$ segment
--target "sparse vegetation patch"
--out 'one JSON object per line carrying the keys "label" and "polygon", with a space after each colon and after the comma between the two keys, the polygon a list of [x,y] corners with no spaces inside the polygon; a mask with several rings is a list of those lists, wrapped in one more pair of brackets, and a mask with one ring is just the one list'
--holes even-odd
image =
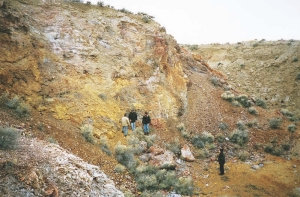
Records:
{"label": "sparse vegetation patch", "polygon": [[7,127],[0,127],[0,149],[5,150],[9,150],[17,148],[18,144],[18,140],[20,136],[17,130],[13,128]]}

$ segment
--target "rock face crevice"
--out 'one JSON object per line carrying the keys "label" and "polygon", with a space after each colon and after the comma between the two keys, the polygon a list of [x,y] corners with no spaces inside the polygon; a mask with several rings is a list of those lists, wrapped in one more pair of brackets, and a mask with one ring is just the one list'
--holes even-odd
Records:
{"label": "rock face crevice", "polygon": [[270,109],[275,109],[286,108],[299,114],[300,98],[300,82],[298,78],[300,71],[300,65],[298,60],[300,57],[300,42],[295,40],[290,40],[268,41],[262,40],[260,41],[255,41],[243,42],[235,44],[229,44],[221,45],[217,44],[211,45],[199,45],[198,49],[193,52],[200,55],[201,55],[213,69],[219,70],[228,77],[228,83],[232,85],[234,89],[238,90],[262,99],[266,101]]}

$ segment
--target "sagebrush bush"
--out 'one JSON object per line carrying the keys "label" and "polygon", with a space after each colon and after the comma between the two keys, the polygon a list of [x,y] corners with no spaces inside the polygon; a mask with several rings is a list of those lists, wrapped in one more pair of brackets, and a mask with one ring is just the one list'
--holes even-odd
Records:
{"label": "sagebrush bush", "polygon": [[223,130],[224,131],[228,129],[228,125],[225,123],[223,122],[219,124],[219,128]]}
{"label": "sagebrush bush", "polygon": [[254,120],[247,122],[246,125],[248,127],[254,127],[258,126],[258,122],[255,118]]}
{"label": "sagebrush bush", "polygon": [[235,107],[241,107],[242,106],[239,102],[234,100],[234,102],[233,100],[231,104]]}
{"label": "sagebrush bush", "polygon": [[275,129],[279,128],[282,122],[282,119],[279,117],[275,117],[277,118],[271,118],[269,121],[270,128]]}
{"label": "sagebrush bush", "polygon": [[120,164],[117,164],[115,167],[114,171],[118,173],[122,173],[125,172],[126,168],[126,167]]}
{"label": "sagebrush bush", "polygon": [[230,134],[230,141],[237,144],[242,145],[246,143],[246,141],[247,143],[249,139],[248,134],[248,130],[244,130],[236,129]]}
{"label": "sagebrush bush", "polygon": [[23,103],[19,103],[19,104],[15,110],[16,114],[20,117],[25,117],[29,116],[30,112],[30,108],[27,104]]}
{"label": "sagebrush bush", "polygon": [[206,131],[204,131],[201,135],[201,140],[205,143],[206,143],[210,144],[214,142],[214,136],[210,133]]}
{"label": "sagebrush bush", "polygon": [[152,20],[147,16],[143,16],[142,19],[143,22],[148,23]]}
{"label": "sagebrush bush", "polygon": [[251,102],[249,98],[248,100],[248,96],[244,94],[240,94],[242,95],[237,95],[239,96],[235,97],[235,101],[236,100],[244,107],[250,107],[251,106]]}
{"label": "sagebrush bush", "polygon": [[249,155],[250,154],[246,151],[240,151],[238,156],[241,161],[246,161],[248,159]]}
{"label": "sagebrush bush", "polygon": [[101,137],[100,140],[100,144],[99,144],[102,151],[104,152],[109,156],[111,156],[111,152],[109,146],[108,147],[107,137],[105,136],[106,137]]}
{"label": "sagebrush bush", "polygon": [[294,133],[297,129],[296,125],[292,124],[288,126],[288,131],[292,133]]}
{"label": "sagebrush bush", "polygon": [[286,151],[290,150],[290,146],[291,148],[290,144],[282,144],[281,146],[284,151]]}
{"label": "sagebrush bush", "polygon": [[259,98],[256,98],[255,100],[255,104],[260,107],[264,109],[267,109],[267,105],[265,101]]}
{"label": "sagebrush bush", "polygon": [[13,128],[7,127],[0,127],[0,149],[5,150],[9,150],[14,149],[18,147],[18,140],[20,136],[17,130]]}
{"label": "sagebrush bush", "polygon": [[20,102],[20,100],[18,96],[15,96],[15,97],[11,99],[7,99],[6,103],[4,104],[7,106],[12,109],[16,109],[18,106]]}
{"label": "sagebrush bush", "polygon": [[198,149],[197,148],[194,152],[194,156],[198,159],[202,159],[207,158],[209,153],[207,152],[209,151]]}
{"label": "sagebrush bush", "polygon": [[222,98],[227,101],[231,102],[234,101],[235,95],[229,91],[225,91],[222,95],[221,93],[221,98]]}
{"label": "sagebrush bush", "polygon": [[[138,138],[139,141],[143,141],[147,142],[147,146],[148,148],[152,146],[155,140],[156,136],[157,135],[149,135],[149,136],[144,134],[143,129],[141,127],[137,127],[132,133],[136,138]],[[151,134],[151,129],[150,132]]]}
{"label": "sagebrush bush", "polygon": [[84,138],[85,138],[87,142],[94,144],[95,142],[93,135],[93,126],[88,124],[84,124],[80,129],[81,129],[81,133]]}
{"label": "sagebrush bush", "polygon": [[115,156],[117,161],[121,164],[125,166],[130,170],[135,170],[135,169],[138,164],[138,163],[134,156],[134,152],[133,152],[132,148],[126,146],[119,143],[117,143],[117,145],[115,147]]}
{"label": "sagebrush bush", "polygon": [[258,115],[258,111],[253,107],[249,107],[248,110],[249,113],[254,115]]}
{"label": "sagebrush bush", "polygon": [[242,122],[241,120],[237,122],[236,125],[237,126],[239,130],[245,130],[246,128],[246,127],[243,121]]}
{"label": "sagebrush bush", "polygon": [[[134,154],[138,154],[138,155],[142,153],[144,150],[144,148],[142,146],[142,142],[136,137],[132,135],[128,137],[127,140],[128,143],[132,149]],[[143,142],[146,143],[148,142]]]}
{"label": "sagebrush bush", "polygon": [[269,143],[265,145],[264,150],[266,153],[270,153],[271,154],[274,150],[274,148],[272,144],[270,143]]}
{"label": "sagebrush bush", "polygon": [[102,93],[101,92],[98,96],[104,101],[108,99],[107,98],[106,94]]}
{"label": "sagebrush bush", "polygon": [[215,140],[216,138],[216,141],[220,142],[218,143],[223,143],[225,140],[225,136],[222,134],[217,134]]}
{"label": "sagebrush bush", "polygon": [[281,108],[280,113],[287,117],[291,117],[295,115],[294,114],[288,110],[286,109],[282,109]]}
{"label": "sagebrush bush", "polygon": [[218,77],[214,76],[210,78],[210,81],[214,86],[218,86],[219,82],[220,79]]}
{"label": "sagebrush bush", "polygon": [[175,191],[180,194],[185,195],[190,195],[190,197],[193,193],[194,189],[194,183],[192,178],[190,177],[186,178],[182,177],[180,177],[175,187]]}
{"label": "sagebrush bush", "polygon": [[193,145],[194,146],[196,146],[194,147],[201,149],[199,148],[204,148],[204,143],[199,135],[195,135],[192,139],[191,141]]}
{"label": "sagebrush bush", "polygon": [[166,145],[166,148],[172,152],[176,155],[178,155],[176,156],[180,155],[181,151],[181,146],[177,137],[174,141]]}

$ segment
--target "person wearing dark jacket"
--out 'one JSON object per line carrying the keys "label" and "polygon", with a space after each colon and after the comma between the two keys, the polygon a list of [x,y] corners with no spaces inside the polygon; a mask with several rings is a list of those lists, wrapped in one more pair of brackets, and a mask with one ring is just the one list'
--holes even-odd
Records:
{"label": "person wearing dark jacket", "polygon": [[131,124],[131,128],[133,132],[134,131],[136,127],[137,114],[135,110],[133,108],[129,114],[129,119]]}
{"label": "person wearing dark jacket", "polygon": [[151,122],[150,115],[149,117],[148,112],[145,112],[145,114],[142,119],[143,128],[145,136],[146,135],[150,134],[149,133],[149,125]]}
{"label": "person wearing dark jacket", "polygon": [[223,152],[223,148],[221,148],[220,151],[220,153],[218,157],[218,161],[220,166],[220,175],[224,175],[224,168],[225,160],[225,156]]}

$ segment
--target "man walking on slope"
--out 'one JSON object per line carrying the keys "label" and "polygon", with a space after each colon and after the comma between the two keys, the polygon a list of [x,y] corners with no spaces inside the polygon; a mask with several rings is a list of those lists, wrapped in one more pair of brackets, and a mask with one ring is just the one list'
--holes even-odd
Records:
{"label": "man walking on slope", "polygon": [[122,133],[123,131],[125,138],[128,134],[128,128],[130,124],[129,120],[126,113],[125,113],[123,117],[121,119],[122,129]]}
{"label": "man walking on slope", "polygon": [[225,160],[225,156],[223,152],[223,148],[221,148],[220,151],[220,153],[218,157],[218,161],[220,166],[220,175],[224,175],[224,168]]}
{"label": "man walking on slope", "polygon": [[149,125],[151,122],[150,115],[149,117],[148,112],[145,112],[145,114],[142,119],[143,128],[145,136],[146,135],[150,134],[149,133]]}
{"label": "man walking on slope", "polygon": [[135,109],[132,109],[130,113],[129,114],[129,119],[131,124],[131,128],[133,132],[134,131],[136,127],[136,123],[135,123],[137,119],[137,114]]}

